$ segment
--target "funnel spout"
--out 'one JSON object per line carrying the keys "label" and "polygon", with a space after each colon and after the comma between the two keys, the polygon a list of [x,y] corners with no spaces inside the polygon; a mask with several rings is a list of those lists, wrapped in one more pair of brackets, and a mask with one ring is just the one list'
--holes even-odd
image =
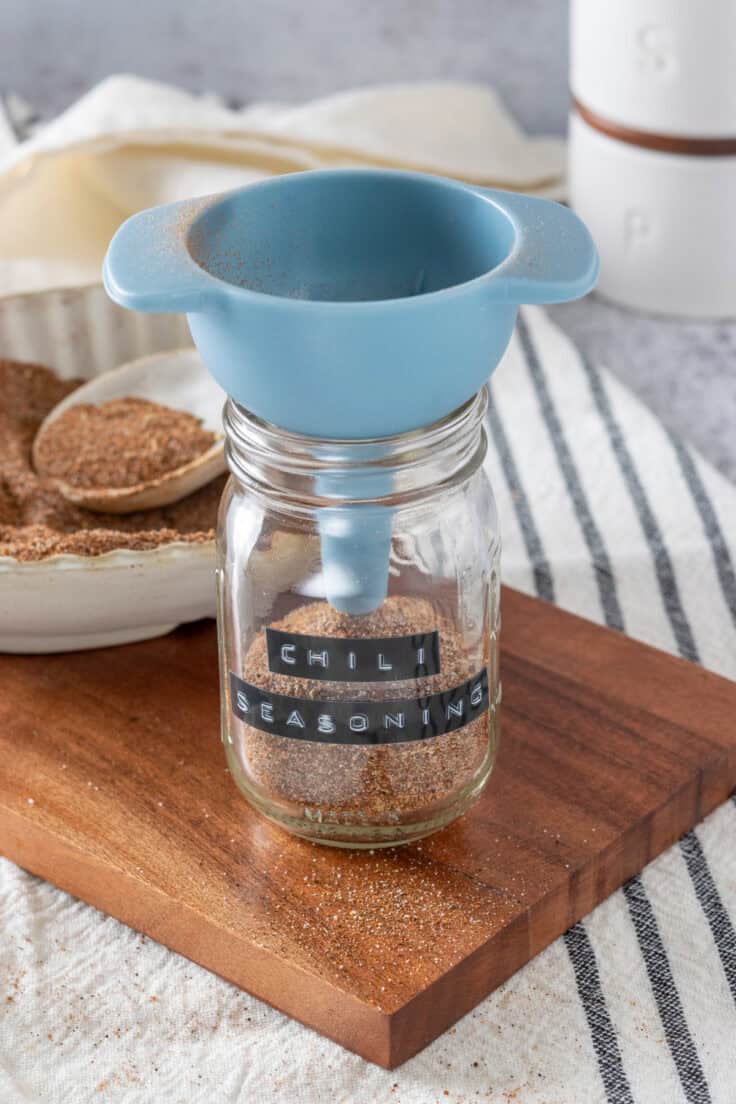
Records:
{"label": "funnel spout", "polygon": [[[365,456],[365,446],[349,447],[341,459],[354,470],[337,467],[334,472],[321,472],[316,481],[316,491],[326,499],[337,500],[336,504],[322,506],[318,512],[318,526],[325,597],[333,608],[349,614],[367,613],[379,607],[387,594],[392,530],[393,509],[376,501],[390,495],[393,481],[391,471],[361,466],[361,452]],[[381,450],[379,445],[372,450],[378,456]],[[339,503],[340,498],[345,499],[344,505]]]}
{"label": "funnel spout", "polygon": [[352,505],[343,507],[329,507],[319,511],[319,529],[325,598],[336,610],[354,615],[371,612],[380,606],[387,594],[391,545],[392,511],[389,507]]}

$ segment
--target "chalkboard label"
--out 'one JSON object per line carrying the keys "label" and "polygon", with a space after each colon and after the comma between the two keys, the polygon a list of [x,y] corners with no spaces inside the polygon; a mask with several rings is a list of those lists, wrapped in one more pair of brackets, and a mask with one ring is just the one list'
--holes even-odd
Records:
{"label": "chalkboard label", "polygon": [[269,670],[274,673],[313,680],[363,682],[400,681],[432,676],[440,673],[440,646],[437,631],[396,637],[364,638],[325,637],[295,634],[267,627],[266,632]]}
{"label": "chalkboard label", "polygon": [[489,706],[487,669],[483,668],[477,675],[452,689],[418,698],[380,701],[372,700],[319,700],[290,697],[255,687],[230,672],[231,710],[240,720],[257,729],[284,737],[330,744],[365,745],[393,744],[427,739],[460,729],[486,712]]}

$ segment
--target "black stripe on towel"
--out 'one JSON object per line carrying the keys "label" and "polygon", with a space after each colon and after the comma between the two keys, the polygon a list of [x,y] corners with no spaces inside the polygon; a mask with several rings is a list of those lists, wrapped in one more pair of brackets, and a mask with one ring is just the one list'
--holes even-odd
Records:
{"label": "black stripe on towel", "polygon": [[579,996],[584,1010],[606,1095],[609,1104],[634,1104],[631,1089],[623,1065],[617,1036],[610,1017],[602,990],[594,949],[582,923],[577,923],[565,933],[564,939],[575,976]]}
{"label": "black stripe on towel", "polygon": [[654,913],[640,877],[636,876],[623,886],[623,890],[667,1041],[688,1104],[711,1104],[710,1092],[684,1013]]}
{"label": "black stripe on towel", "polygon": [[[520,314],[518,322],[518,333],[542,415],[550,435],[557,460],[568,490],[590,554],[606,622],[609,626],[622,630],[625,625],[617,595],[612,566],[600,532],[595,522],[548,388],[542,368],[525,321]],[[583,925],[578,923],[565,933],[565,943],[575,976],[579,996],[584,1010],[608,1104],[633,1104],[633,1097],[623,1066],[618,1041],[603,994],[594,950]]]}
{"label": "black stripe on towel", "polygon": [[550,435],[558,463],[589,551],[606,623],[611,628],[623,630],[624,620],[617,594],[612,565],[600,531],[595,521],[549,390],[545,376],[526,322],[520,312],[517,327],[522,350],[528,366],[542,415]]}
{"label": "black stripe on towel", "polygon": [[705,534],[710,544],[721,588],[732,618],[736,625],[736,571],[715,511],[689,450],[676,438],[670,434],[670,440],[701,519]]}
{"label": "black stripe on towel", "polygon": [[550,564],[546,557],[539,532],[534,521],[528,498],[522,484],[497,406],[494,401],[491,387],[488,415],[490,430],[512,498],[528,556],[532,566],[536,590],[539,597],[550,602],[554,602],[555,596]]}
{"label": "black stripe on towel", "polygon": [[584,356],[581,360],[586,373],[594,400],[608,435],[652,555],[662,599],[681,655],[685,658],[697,662],[699,658],[693,634],[682,604],[671,558],[663,540],[662,534],[620,427],[614,415],[613,410],[598,373]]}
{"label": "black stripe on towel", "polygon": [[679,842],[696,895],[707,920],[728,982],[733,1000],[736,1004],[736,931],[719,893],[701,845],[695,833],[691,831]]}

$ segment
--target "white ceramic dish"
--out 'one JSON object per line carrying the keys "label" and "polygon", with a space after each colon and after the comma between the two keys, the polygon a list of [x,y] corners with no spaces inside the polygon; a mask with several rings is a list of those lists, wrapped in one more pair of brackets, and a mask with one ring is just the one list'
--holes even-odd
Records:
{"label": "white ceramic dish", "polygon": [[[0,652],[46,653],[106,646],[150,638],[168,632],[178,624],[214,614],[214,542],[199,544],[177,542],[149,551],[118,550],[99,556],[57,555],[38,562],[23,562],[0,556]],[[46,364],[62,378],[89,377],[136,357],[192,344],[184,318],[176,316],[141,315],[123,310],[111,303],[101,286],[91,286],[0,298],[0,357]]]}

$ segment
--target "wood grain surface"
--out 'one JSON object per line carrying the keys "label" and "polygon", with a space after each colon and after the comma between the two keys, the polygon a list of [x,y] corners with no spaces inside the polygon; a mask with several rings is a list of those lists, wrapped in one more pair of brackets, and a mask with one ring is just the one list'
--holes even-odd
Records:
{"label": "wood grain surface", "polygon": [[211,621],[190,626],[156,641],[84,653],[38,657],[0,656],[0,851],[15,862],[176,950],[375,1063],[392,1068],[416,1053],[717,805],[736,787],[736,684],[539,602],[507,590],[504,594],[502,739],[497,766],[481,801],[462,820],[419,844],[375,854],[331,850],[299,841],[261,819],[239,795],[227,772],[219,736],[215,632]]}

